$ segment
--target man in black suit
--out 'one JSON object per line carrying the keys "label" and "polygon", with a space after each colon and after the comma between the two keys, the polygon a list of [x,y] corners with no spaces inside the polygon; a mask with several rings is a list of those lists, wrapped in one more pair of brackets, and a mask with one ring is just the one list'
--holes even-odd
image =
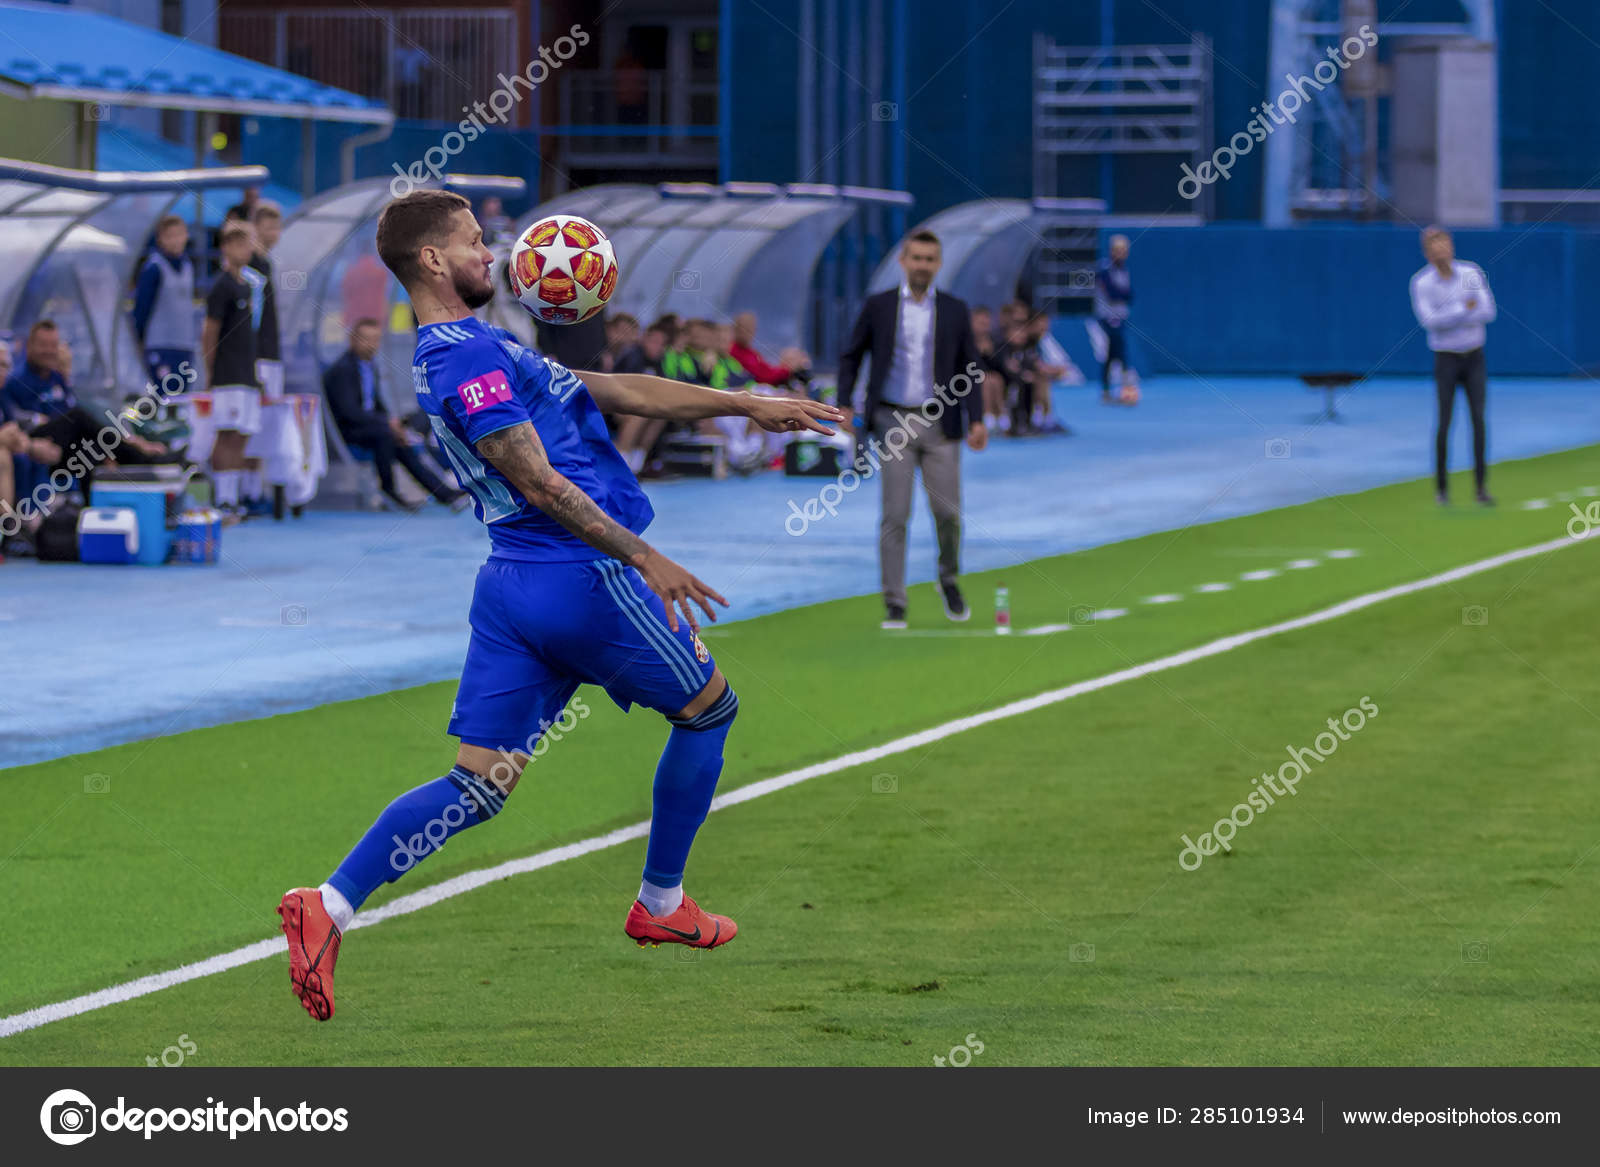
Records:
{"label": "man in black suit", "polygon": [[[905,582],[906,528],[910,513],[916,470],[920,466],[937,533],[940,589],[947,618],[965,622],[971,614],[958,585],[960,538],[960,445],[963,438],[975,453],[986,446],[981,387],[984,365],[971,332],[969,308],[958,298],[932,288],[943,257],[938,237],[925,229],[908,236],[898,257],[905,277],[900,287],[868,298],[839,362],[840,407],[853,400],[862,356],[871,354],[871,370],[860,406],[855,412],[859,434],[879,457],[882,493],[879,547],[881,581],[886,611],[883,629],[905,629],[907,601]],[[858,446],[857,469],[867,474],[866,461]]]}
{"label": "man in black suit", "polygon": [[374,360],[381,344],[381,329],[376,319],[360,319],[351,329],[349,349],[325,371],[323,383],[326,403],[346,444],[371,451],[383,493],[399,507],[413,512],[420,504],[409,503],[396,492],[393,467],[397,460],[436,501],[459,511],[469,504],[465,492],[448,487],[426,464],[401,421],[388,413],[379,385],[378,374]]}

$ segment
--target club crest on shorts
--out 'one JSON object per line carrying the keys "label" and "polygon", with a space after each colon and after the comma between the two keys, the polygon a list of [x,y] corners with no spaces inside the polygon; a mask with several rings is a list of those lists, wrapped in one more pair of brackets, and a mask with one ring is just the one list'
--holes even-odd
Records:
{"label": "club crest on shorts", "polygon": [[693,645],[696,657],[699,662],[703,664],[708,662],[710,658],[709,652],[703,642],[697,634],[692,634]]}

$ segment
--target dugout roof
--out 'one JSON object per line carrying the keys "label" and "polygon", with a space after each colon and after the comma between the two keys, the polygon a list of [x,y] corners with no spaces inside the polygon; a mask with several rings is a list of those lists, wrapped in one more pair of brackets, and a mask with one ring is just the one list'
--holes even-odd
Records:
{"label": "dugout roof", "polygon": [[21,336],[37,318],[54,318],[74,351],[74,387],[87,399],[121,400],[113,389],[137,389],[145,383],[144,363],[121,303],[156,221],[180,198],[199,190],[261,184],[268,175],[262,167],[209,168],[204,170],[131,173],[86,172],[0,158],[0,327]]}
{"label": "dugout roof", "polygon": [[804,324],[810,317],[813,272],[836,232],[864,205],[908,205],[912,198],[903,192],[819,184],[728,183],[720,185],[667,183],[658,185],[607,184],[568,193],[536,208],[518,224],[519,231],[549,213],[576,214],[595,221],[612,239],[619,263],[619,282],[608,311],[631,314],[645,324],[665,313],[727,321],[740,311],[753,310],[761,317],[760,344],[768,352],[803,343]]}
{"label": "dugout roof", "polygon": [[39,98],[97,104],[204,111],[389,125],[394,115],[382,103],[195,42],[83,8],[18,0],[0,0],[0,94],[27,99]]}

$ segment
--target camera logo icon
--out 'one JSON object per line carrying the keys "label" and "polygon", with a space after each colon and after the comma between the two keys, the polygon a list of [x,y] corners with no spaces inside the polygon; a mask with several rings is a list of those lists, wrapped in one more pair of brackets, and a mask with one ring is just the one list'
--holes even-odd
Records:
{"label": "camera logo icon", "polygon": [[1461,943],[1462,959],[1464,963],[1486,963],[1489,959],[1489,942],[1482,940],[1474,940]]}
{"label": "camera logo icon", "polygon": [[899,109],[897,103],[882,101],[873,103],[871,110],[871,119],[875,122],[891,122],[898,121]]}
{"label": "camera logo icon", "polygon": [[1269,459],[1288,459],[1291,455],[1291,444],[1289,439],[1278,438],[1265,441],[1265,457]]}
{"label": "camera logo icon", "polygon": [[673,287],[680,291],[699,291],[702,285],[700,272],[696,270],[681,269],[674,272],[672,277]]}
{"label": "camera logo icon", "polygon": [[97,772],[85,775],[84,780],[84,793],[89,794],[104,794],[109,792],[110,782],[110,776],[104,773]]}
{"label": "camera logo icon", "polygon": [[1466,626],[1486,626],[1489,621],[1489,614],[1486,607],[1479,605],[1469,605],[1462,608],[1462,623]]}
{"label": "camera logo icon", "polygon": [[71,1089],[61,1089],[49,1095],[41,1108],[40,1117],[41,1127],[48,1138],[59,1145],[77,1145],[96,1133],[96,1107],[84,1093]]}
{"label": "camera logo icon", "polygon": [[282,625],[288,627],[304,627],[307,623],[307,611],[305,607],[300,605],[288,605],[281,608],[280,616]]}
{"label": "camera logo icon", "polygon": [[871,777],[870,789],[873,794],[892,794],[898,792],[898,781],[896,775],[885,773],[881,773]]}
{"label": "camera logo icon", "polygon": [[1071,271],[1069,279],[1070,287],[1075,290],[1092,290],[1096,283],[1096,273],[1094,269],[1080,267]]}
{"label": "camera logo icon", "polygon": [[1069,613],[1069,623],[1075,626],[1092,624],[1096,621],[1097,609],[1092,605],[1075,605]]}
{"label": "camera logo icon", "polygon": [[282,273],[281,281],[284,291],[297,292],[305,289],[307,280],[306,272],[298,270],[287,270]]}
{"label": "camera logo icon", "polygon": [[1086,943],[1074,943],[1069,948],[1069,962],[1078,963],[1091,963],[1095,961],[1096,950],[1094,944]]}

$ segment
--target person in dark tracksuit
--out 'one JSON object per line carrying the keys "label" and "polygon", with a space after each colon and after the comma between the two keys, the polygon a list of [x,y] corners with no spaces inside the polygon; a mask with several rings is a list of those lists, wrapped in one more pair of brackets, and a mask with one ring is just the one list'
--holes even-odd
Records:
{"label": "person in dark tracksuit", "polygon": [[1435,446],[1436,495],[1439,505],[1448,505],[1448,441],[1457,387],[1464,388],[1473,428],[1476,499],[1482,506],[1495,504],[1487,489],[1487,449],[1485,327],[1497,317],[1496,305],[1485,274],[1476,264],[1456,259],[1451,234],[1435,225],[1422,230],[1422,250],[1429,263],[1412,277],[1410,287],[1411,303],[1418,323],[1426,330],[1429,347],[1434,352],[1434,376],[1439,409]]}
{"label": "person in dark tracksuit", "polygon": [[1130,246],[1128,238],[1119,234],[1111,236],[1108,246],[1109,258],[1101,262],[1096,272],[1094,304],[1094,315],[1106,338],[1107,349],[1101,372],[1102,401],[1109,404],[1118,401],[1112,390],[1111,373],[1113,362],[1118,362],[1125,371],[1128,366],[1125,328],[1131,304],[1131,279],[1126,265]]}

